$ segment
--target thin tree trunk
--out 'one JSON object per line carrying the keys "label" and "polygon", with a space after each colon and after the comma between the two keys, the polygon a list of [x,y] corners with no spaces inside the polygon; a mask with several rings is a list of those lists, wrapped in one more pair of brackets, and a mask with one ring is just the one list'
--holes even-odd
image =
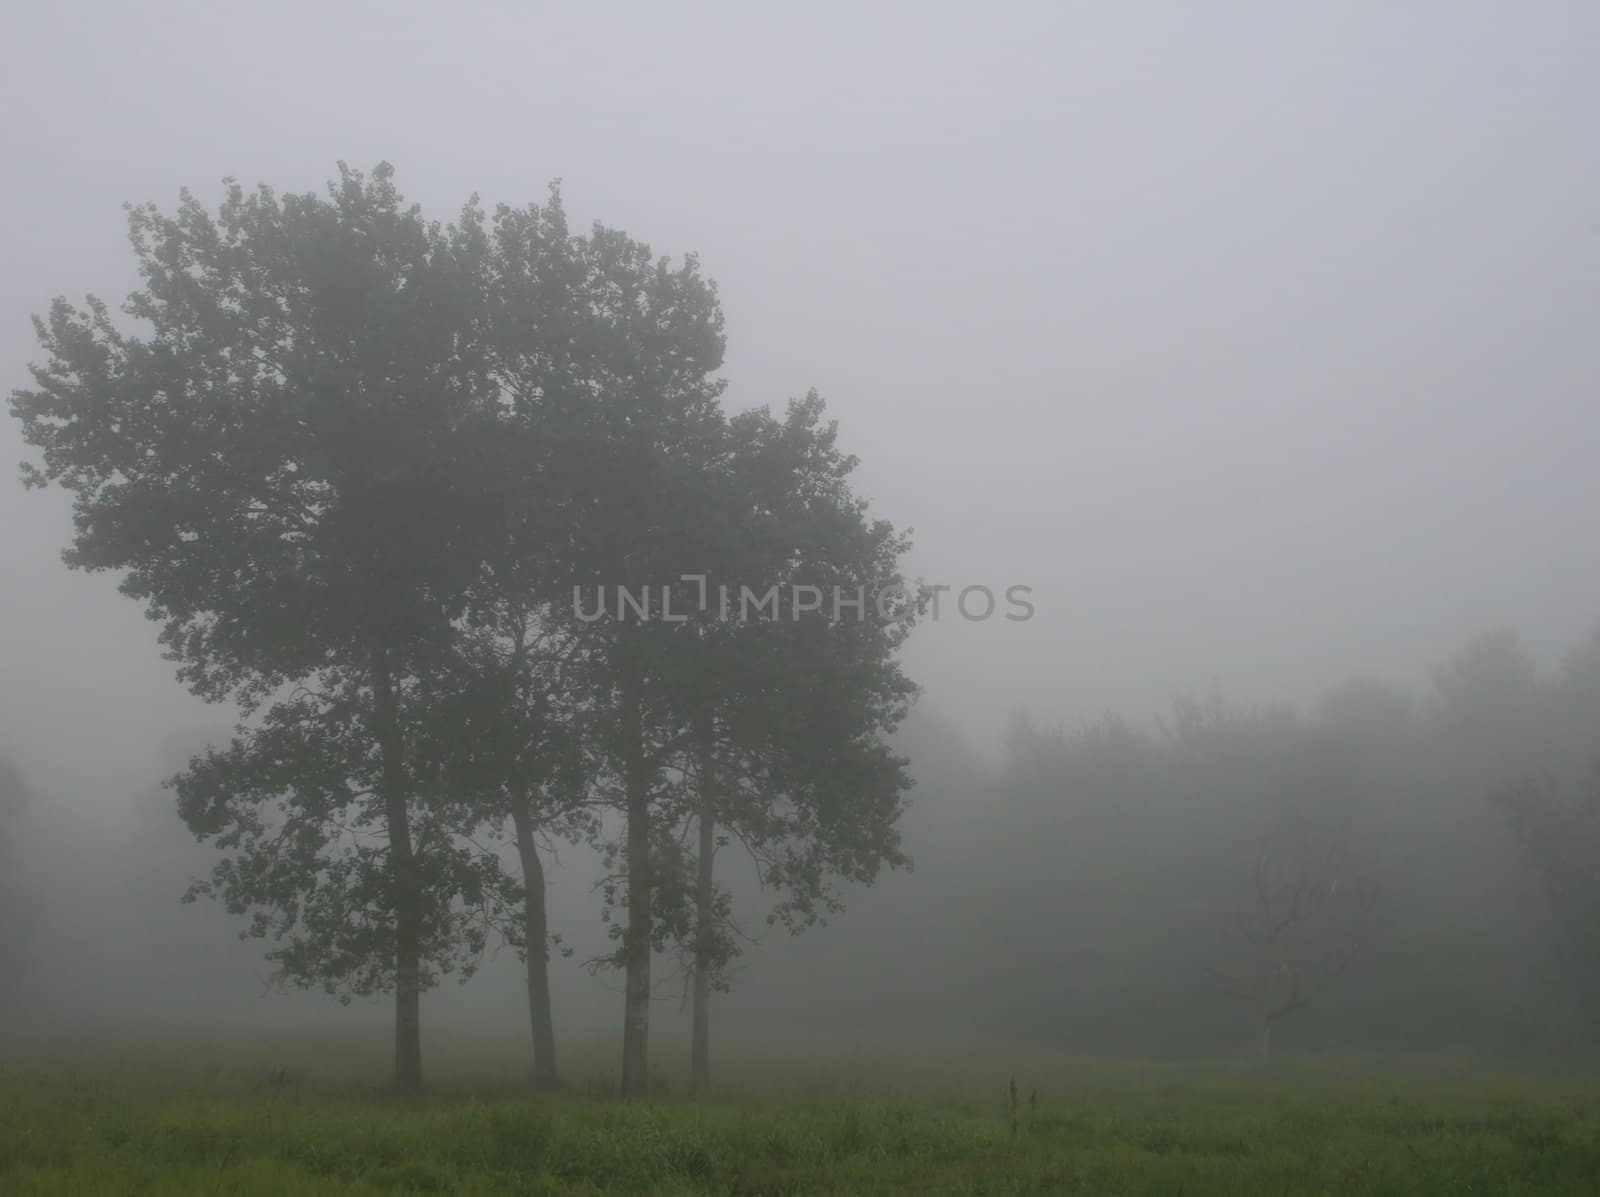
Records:
{"label": "thin tree trunk", "polygon": [[1258,1047],[1259,1061],[1264,1064],[1270,1062],[1271,1054],[1273,1022],[1269,1019],[1262,1022],[1259,1034]]}
{"label": "thin tree trunk", "polygon": [[696,933],[693,988],[691,1067],[693,1093],[704,1094],[710,1090],[709,1037],[715,836],[716,787],[713,727],[709,716],[702,716],[697,731],[701,789],[698,819],[698,869],[696,899]]}
{"label": "thin tree trunk", "polygon": [[396,941],[395,1038],[395,1085],[402,1092],[419,1092],[423,1082],[420,1023],[421,962],[421,907],[417,865],[410,833],[399,711],[386,650],[380,646],[373,653],[373,685],[382,763],[382,784],[392,870],[395,882],[394,908]]}
{"label": "thin tree trunk", "polygon": [[558,1082],[557,1063],[549,985],[549,963],[545,876],[534,835],[531,807],[527,793],[517,793],[512,798],[511,811],[524,880],[524,932],[527,952],[526,977],[533,1055],[533,1085],[539,1089],[554,1089]]}
{"label": "thin tree trunk", "polygon": [[625,976],[625,1003],[621,1092],[624,1097],[640,1097],[648,1095],[648,1041],[651,987],[652,925],[652,864],[650,846],[650,778],[643,739],[642,680],[637,664],[629,662],[621,687],[621,732],[624,742],[626,799],[627,926],[624,941]]}

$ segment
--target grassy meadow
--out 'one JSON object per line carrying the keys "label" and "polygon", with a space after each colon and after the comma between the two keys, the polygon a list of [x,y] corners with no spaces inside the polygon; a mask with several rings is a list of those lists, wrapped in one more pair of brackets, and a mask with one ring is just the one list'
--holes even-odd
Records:
{"label": "grassy meadow", "polygon": [[[430,1040],[432,1088],[422,1099],[399,1099],[383,1090],[382,1041],[283,1039],[247,1045],[199,1040],[82,1042],[10,1055],[0,1073],[0,1193],[8,1197],[105,1194],[196,1195],[525,1195],[1040,1194],[1287,1195],[1600,1193],[1600,1089],[1575,1074],[1543,1078],[1445,1061],[1373,1062],[1346,1058],[1290,1057],[1269,1067],[1118,1063],[1052,1056],[1018,1046],[989,1049],[827,1042],[772,1049],[754,1041],[718,1045],[723,1072],[716,1097],[700,1102],[674,1092],[670,1075],[655,1101],[625,1104],[612,1098],[604,1050],[569,1053],[570,1092],[530,1097],[518,1084],[521,1053],[473,1040]],[[661,1058],[683,1055],[669,1040],[656,1048]],[[1020,1094],[1013,1116],[1008,1083],[1015,1074]]]}

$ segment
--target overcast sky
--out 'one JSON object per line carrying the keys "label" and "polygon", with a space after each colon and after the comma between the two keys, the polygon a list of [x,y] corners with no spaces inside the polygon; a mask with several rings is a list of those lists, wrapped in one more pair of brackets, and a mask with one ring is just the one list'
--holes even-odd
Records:
{"label": "overcast sky", "polygon": [[[121,298],[134,281],[121,203],[173,200],[183,184],[214,200],[224,176],[304,191],[351,165],[393,161],[406,194],[445,219],[474,191],[490,204],[538,199],[559,176],[573,217],[621,226],[664,252],[698,251],[727,308],[731,403],[777,403],[814,385],[827,396],[879,513],[918,530],[913,571],[941,584],[1033,585],[1038,614],[1027,624],[942,622],[918,632],[910,659],[933,704],[988,738],[1014,705],[1069,724],[1108,708],[1155,712],[1172,691],[1218,684],[1239,698],[1302,701],[1356,671],[1420,685],[1427,667],[1486,624],[1511,623],[1550,661],[1600,619],[1600,7],[1584,3],[595,5],[233,4],[9,4],[0,20],[0,190],[0,385],[21,385],[35,350],[28,318],[58,293]],[[140,612],[107,577],[68,573],[57,560],[71,528],[62,496],[0,482],[0,743],[58,786],[131,790],[153,778],[165,736],[219,718],[183,695]],[[23,456],[14,420],[0,421],[0,463]]]}

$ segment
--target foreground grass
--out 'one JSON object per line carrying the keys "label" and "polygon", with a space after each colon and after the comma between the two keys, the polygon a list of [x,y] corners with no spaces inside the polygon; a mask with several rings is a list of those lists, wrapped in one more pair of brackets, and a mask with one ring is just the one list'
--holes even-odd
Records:
{"label": "foreground grass", "polygon": [[922,1096],[861,1091],[624,1103],[590,1095],[533,1098],[505,1090],[445,1090],[415,1101],[262,1068],[208,1068],[195,1075],[121,1070],[72,1075],[59,1070],[0,1073],[0,1192],[10,1197],[64,1194],[526,1194],[530,1195],[655,1194],[1151,1194],[1232,1197],[1250,1194],[1600,1194],[1600,1094],[1568,1083],[1550,1088],[1523,1082],[1377,1082],[1307,1069],[1271,1073],[1090,1069],[1070,1088],[1043,1090],[1030,1109],[1027,1086],[1014,1125],[1000,1084],[992,1092]]}

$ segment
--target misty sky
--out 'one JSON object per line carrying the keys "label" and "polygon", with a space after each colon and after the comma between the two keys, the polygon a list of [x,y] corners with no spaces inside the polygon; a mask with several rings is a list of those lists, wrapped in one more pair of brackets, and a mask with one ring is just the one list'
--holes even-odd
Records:
{"label": "misty sky", "polygon": [[[392,160],[406,194],[446,220],[474,190],[488,203],[538,201],[558,176],[576,224],[599,218],[674,254],[697,249],[727,308],[731,404],[776,403],[816,385],[828,398],[878,512],[918,531],[913,571],[942,584],[1033,585],[1034,621],[924,627],[909,654],[931,704],[988,737],[1015,704],[1070,723],[1109,707],[1151,714],[1176,690],[1220,684],[1232,696],[1299,701],[1357,671],[1420,685],[1429,666],[1486,624],[1513,623],[1547,662],[1600,620],[1600,71],[1600,7],[1579,3],[975,5],[9,4],[0,20],[0,142],[6,232],[0,242],[0,384],[20,385],[36,352],[28,319],[58,293],[120,299],[134,281],[121,203],[173,200],[183,184],[214,202],[224,175],[294,191],[320,187],[342,158],[359,167]],[[59,787],[127,793],[157,776],[161,741],[177,729],[226,721],[183,695],[140,610],[106,577],[67,573],[57,560],[71,528],[63,497],[0,478],[0,747]],[[0,464],[24,455],[10,416],[0,423]]]}

